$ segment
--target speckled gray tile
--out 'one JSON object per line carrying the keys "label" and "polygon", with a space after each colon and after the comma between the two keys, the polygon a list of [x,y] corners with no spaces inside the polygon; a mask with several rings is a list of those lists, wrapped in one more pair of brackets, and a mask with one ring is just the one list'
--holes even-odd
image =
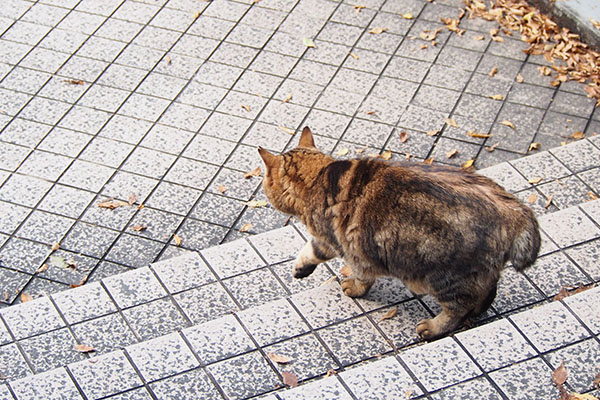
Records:
{"label": "speckled gray tile", "polygon": [[236,240],[236,241],[208,249],[203,250],[201,253],[219,276],[222,278],[228,277],[236,274],[250,271],[258,268],[264,265],[264,263],[257,254],[245,240]]}
{"label": "speckled gray tile", "polygon": [[173,333],[152,340],[137,344],[132,345],[126,348],[128,353],[146,381],[152,381],[170,376],[198,366],[198,362],[179,334],[180,333]]}
{"label": "speckled gray tile", "polygon": [[19,342],[25,356],[27,357],[36,373],[42,372],[64,365],[82,360],[87,357],[83,354],[74,350],[74,346],[78,343],[66,327],[26,339]]}
{"label": "speckled gray tile", "polygon": [[[544,352],[560,346],[571,343],[588,336],[588,333],[566,309],[561,303],[554,302],[526,311],[510,316],[510,318],[539,351]],[[559,336],[556,332],[562,332]]]}
{"label": "speckled gray tile", "polygon": [[562,253],[555,253],[538,258],[533,266],[524,272],[548,297],[552,297],[558,293],[562,287],[576,286],[585,285],[590,283],[589,279]]}
{"label": "speckled gray tile", "polygon": [[14,398],[8,389],[9,388],[5,385],[3,384],[1,385],[0,386],[0,399],[5,400],[14,400]]}
{"label": "speckled gray tile", "polygon": [[166,292],[149,268],[145,267],[118,275],[106,278],[102,281],[119,306],[124,308],[166,296]]}
{"label": "speckled gray tile", "polygon": [[596,198],[595,194],[589,191],[589,189],[576,175],[561,179],[557,179],[551,182],[543,184],[538,187],[541,192],[548,197],[552,195],[552,203],[560,208],[566,208],[581,204],[583,202],[590,200],[590,193],[593,198]]}
{"label": "speckled gray tile", "polygon": [[486,378],[476,378],[476,379],[450,387],[432,395],[432,399],[437,400],[450,400],[460,398],[467,398],[473,395],[473,393],[477,393],[477,396],[490,400],[500,400],[504,398]]}
{"label": "speckled gray tile", "polygon": [[196,369],[164,380],[162,380],[149,385],[158,398],[162,400],[172,400],[213,399],[217,400],[222,398],[220,394],[209,379],[204,371],[200,369]]}
{"label": "speckled gray tile", "polygon": [[578,208],[574,207],[563,210],[541,217],[539,221],[542,229],[561,247],[565,247],[595,238],[600,237],[600,231],[587,216],[585,216]]}
{"label": "speckled gray tile", "polygon": [[530,185],[526,179],[512,166],[508,163],[501,163],[478,171],[478,173],[491,179],[505,188],[509,192],[513,193],[530,187]]}
{"label": "speckled gray tile", "polygon": [[66,325],[60,317],[53,305],[47,297],[43,297],[6,309],[0,310],[0,314],[13,334],[18,339],[40,334]]}
{"label": "speckled gray tile", "polygon": [[259,252],[264,259],[270,264],[274,264],[294,258],[304,244],[305,241],[292,226],[286,227],[274,230],[258,235],[253,236],[249,239],[252,244]]}
{"label": "speckled gray tile", "polygon": [[[416,300],[411,300],[394,307],[386,308],[370,313],[373,320],[377,322],[378,326],[394,345],[401,348],[421,340],[416,333],[415,325],[423,319],[432,317],[428,311]],[[382,320],[382,317],[393,308],[397,308],[397,312],[394,317]]]}
{"label": "speckled gray tile", "polygon": [[271,267],[272,271],[276,274],[290,292],[294,294],[310,289],[314,288],[325,282],[333,276],[334,276],[330,271],[325,264],[318,266],[316,270],[308,277],[300,279],[294,278],[292,274],[294,261],[288,261]]}
{"label": "speckled gray tile", "polygon": [[124,318],[119,313],[115,313],[70,326],[80,342],[94,348],[95,354],[102,354],[107,353],[137,342],[136,338],[125,322]]}
{"label": "speckled gray tile", "polygon": [[203,286],[199,288],[191,289],[180,293],[174,296],[175,301],[176,301],[191,321],[195,324],[201,323],[226,314],[238,308],[231,298],[223,288],[219,282]]}
{"label": "speckled gray tile", "polygon": [[380,360],[365,364],[361,364],[357,367],[346,370],[339,375],[348,386],[352,393],[359,398],[364,399],[379,399],[384,400],[396,398],[398,396],[404,395],[408,398],[420,395],[422,392],[407,372],[393,356],[389,356]]}
{"label": "speckled gray tile", "polygon": [[557,398],[558,391],[552,382],[551,377],[552,370],[545,364],[541,358],[534,358],[534,359],[513,365],[491,373],[490,377],[510,399],[521,400],[530,399],[532,396],[536,398]]}
{"label": "speckled gray tile", "polygon": [[348,400],[352,398],[336,377],[331,377],[320,380],[314,381],[290,390],[281,393],[280,396],[282,400],[298,400],[321,399],[330,399]]}
{"label": "speckled gray tile", "polygon": [[2,376],[8,379],[19,379],[32,374],[32,372],[16,344],[12,343],[0,347],[0,369]]}
{"label": "speckled gray tile", "polygon": [[576,264],[596,281],[600,280],[600,265],[598,265],[597,260],[600,259],[600,240],[594,240],[594,241],[575,246],[566,251],[567,255],[574,260]]}
{"label": "speckled gray tile", "polygon": [[596,334],[600,333],[600,317],[597,312],[595,306],[600,299],[600,288],[597,287],[564,299],[565,304],[584,322],[584,324]]}
{"label": "speckled gray tile", "polygon": [[189,328],[184,330],[183,333],[193,349],[199,357],[203,364],[209,364],[227,358],[253,350],[255,346],[233,315],[228,315],[209,322]]}
{"label": "speckled gray tile", "polygon": [[73,324],[88,319],[104,315],[116,311],[116,307],[110,299],[102,286],[98,283],[90,283],[90,284],[63,292],[55,294],[52,296],[56,304],[59,308],[69,324]]}
{"label": "speckled gray tile", "polygon": [[12,342],[12,338],[6,327],[4,323],[0,321],[0,345],[3,345]]}
{"label": "speckled gray tile", "polygon": [[579,172],[592,167],[596,167],[600,165],[600,150],[594,146],[587,140],[581,140],[566,146],[562,146],[551,150],[551,152],[573,172]]}
{"label": "speckled gray tile", "polygon": [[594,373],[590,369],[588,363],[592,360],[596,360],[600,359],[600,344],[593,339],[589,339],[574,345],[568,346],[559,350],[550,353],[544,357],[551,363],[553,368],[558,368],[564,361],[564,365],[568,372],[568,378],[567,382],[576,392],[581,393],[594,389],[593,379],[594,381]]}
{"label": "speckled gray tile", "polygon": [[82,390],[87,397],[96,399],[137,387],[143,385],[141,380],[130,363],[121,350],[93,358],[69,366],[69,368]]}
{"label": "speckled gray tile", "polygon": [[452,338],[444,338],[435,342],[412,348],[400,353],[400,357],[421,382],[427,390],[432,391],[476,376],[481,373],[480,369],[469,359],[467,355]]}
{"label": "speckled gray tile", "polygon": [[59,368],[34,376],[36,377],[29,377],[18,380],[11,383],[11,387],[19,400],[37,399],[60,400],[69,400],[82,399],[70,376],[69,376],[64,368]]}
{"label": "speckled gray tile", "polygon": [[123,315],[131,328],[143,340],[151,339],[190,326],[187,320],[169,298],[164,298],[130,308],[123,311]]}
{"label": "speckled gray tile", "polygon": [[151,267],[155,272],[166,287],[170,293],[178,292],[207,284],[215,280],[214,276],[205,263],[197,253],[192,253],[188,255],[166,259],[153,264]]}
{"label": "speckled gray tile", "polygon": [[223,281],[223,285],[227,288],[235,299],[240,303],[243,308],[247,308],[268,302],[282,297],[287,294],[285,290],[271,271],[267,268],[235,276]]}
{"label": "speckled gray tile", "polygon": [[112,396],[111,396],[106,399],[115,400],[151,400],[152,398],[148,391],[145,387],[135,389],[131,390]]}

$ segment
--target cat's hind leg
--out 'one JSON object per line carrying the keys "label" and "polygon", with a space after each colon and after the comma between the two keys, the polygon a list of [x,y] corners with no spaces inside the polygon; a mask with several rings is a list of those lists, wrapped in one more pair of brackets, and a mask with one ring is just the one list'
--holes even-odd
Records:
{"label": "cat's hind leg", "polygon": [[313,238],[312,240],[306,243],[300,251],[295,261],[293,271],[293,276],[296,278],[303,278],[309,276],[316,268],[318,264],[330,260],[338,255],[325,243],[319,240]]}
{"label": "cat's hind leg", "polygon": [[341,287],[344,294],[350,297],[360,297],[365,295],[371,288],[375,281],[375,277],[366,274],[361,269],[350,266],[353,272],[352,276],[349,277],[343,280],[341,284]]}
{"label": "cat's hind leg", "polygon": [[456,329],[460,325],[462,324],[471,311],[453,302],[454,303],[442,303],[442,312],[438,314],[435,318],[422,320],[417,324],[416,329],[417,334],[423,339],[428,341],[436,339]]}

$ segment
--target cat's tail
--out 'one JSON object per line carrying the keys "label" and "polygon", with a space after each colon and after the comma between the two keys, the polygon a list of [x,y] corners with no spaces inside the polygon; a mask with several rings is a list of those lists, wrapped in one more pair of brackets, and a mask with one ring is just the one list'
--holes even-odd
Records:
{"label": "cat's tail", "polygon": [[512,244],[509,255],[511,261],[513,266],[517,271],[521,272],[534,263],[538,255],[541,243],[538,223],[531,209],[526,208],[524,217],[526,222],[524,227],[521,232],[517,234]]}

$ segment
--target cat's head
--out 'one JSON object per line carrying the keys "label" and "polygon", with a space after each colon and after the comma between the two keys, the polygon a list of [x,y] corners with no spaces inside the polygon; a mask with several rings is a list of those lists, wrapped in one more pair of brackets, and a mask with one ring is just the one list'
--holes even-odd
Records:
{"label": "cat's head", "polygon": [[273,206],[283,212],[297,216],[301,214],[304,209],[305,203],[304,198],[320,170],[333,159],[323,154],[316,148],[311,128],[305,127],[302,132],[298,146],[292,150],[280,155],[273,154],[259,146],[258,151],[266,167],[266,171],[263,181],[263,188],[267,197]]}

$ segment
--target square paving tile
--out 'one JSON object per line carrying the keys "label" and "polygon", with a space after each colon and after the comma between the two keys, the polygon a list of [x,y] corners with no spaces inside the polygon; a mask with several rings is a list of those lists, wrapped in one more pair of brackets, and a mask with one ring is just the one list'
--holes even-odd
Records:
{"label": "square paving tile", "polygon": [[554,369],[558,368],[563,361],[568,373],[568,378],[567,382],[576,392],[581,393],[587,392],[595,388],[593,382],[595,374],[590,369],[588,363],[592,360],[596,360],[600,359],[600,344],[592,338],[547,354],[545,357],[552,365]]}
{"label": "square paving tile", "polygon": [[539,221],[542,229],[561,247],[566,247],[586,241],[600,236],[600,231],[589,218],[582,213],[578,208],[569,208],[541,217]]}
{"label": "square paving tile", "polygon": [[558,293],[562,287],[576,286],[583,285],[590,283],[588,278],[562,253],[554,253],[537,259],[534,265],[524,273],[549,297],[552,297]]}
{"label": "square paving tile", "polygon": [[64,368],[59,368],[34,376],[36,377],[29,377],[18,380],[11,383],[11,387],[19,400],[34,399],[63,400],[82,399],[72,380]]}
{"label": "square paving tile", "polygon": [[77,324],[71,326],[80,343],[85,344],[94,348],[94,355],[103,354],[116,350],[137,342],[136,338],[126,323],[124,318],[119,313],[115,313]]}
{"label": "square paving tile", "polygon": [[164,298],[136,306],[123,311],[123,315],[128,322],[130,326],[142,340],[146,340],[161,336],[176,330],[189,326],[189,322],[169,298]]}
{"label": "square paving tile", "polygon": [[162,400],[174,400],[211,399],[222,399],[221,395],[209,379],[204,371],[200,369],[196,369],[191,371],[153,383],[150,386],[155,395]]}
{"label": "square paving tile", "polygon": [[274,275],[268,268],[258,270],[223,280],[223,284],[241,305],[243,308],[247,308],[262,304],[282,297],[287,294],[284,288]]}
{"label": "square paving tile", "polygon": [[0,366],[2,375],[8,379],[19,379],[32,374],[32,372],[16,344],[12,343],[0,347]]}
{"label": "square paving tile", "polygon": [[510,399],[521,400],[530,399],[532,396],[536,398],[556,398],[558,395],[558,391],[551,381],[551,376],[552,370],[545,364],[541,358],[535,358],[531,360],[509,366],[505,368],[491,373],[490,377]]}
{"label": "square paving tile", "polygon": [[64,322],[60,317],[53,305],[47,297],[40,298],[5,309],[0,310],[0,314],[17,340],[46,332],[65,326]]}
{"label": "square paving tile", "polygon": [[222,285],[218,282],[181,292],[173,297],[187,316],[194,324],[198,324],[226,314],[238,309],[238,307],[224,289]]}
{"label": "square paving tile", "polygon": [[224,278],[237,274],[253,270],[265,265],[256,252],[245,240],[238,240],[226,244],[201,251],[201,253],[218,275],[219,277]]}
{"label": "square paving tile", "polygon": [[314,381],[293,389],[282,392],[280,396],[282,400],[300,400],[333,398],[341,400],[348,400],[352,398],[336,377],[331,377],[320,380]]}
{"label": "square paving tile", "polygon": [[568,297],[569,298],[564,299],[565,304],[575,312],[575,313],[594,334],[598,334],[600,331],[600,318],[594,306],[600,298],[600,288],[594,288],[577,295]]}
{"label": "square paving tile", "polygon": [[[370,313],[372,319],[376,322],[378,326],[396,347],[401,348],[413,343],[421,341],[416,332],[416,324],[426,318],[431,318],[430,313],[417,300],[411,300],[393,307],[381,309]],[[397,314],[392,318],[382,320],[383,316],[392,309],[397,308]]]}
{"label": "square paving tile", "polygon": [[575,246],[566,251],[566,253],[579,267],[596,281],[600,280],[600,265],[597,264],[596,260],[598,260],[600,256],[600,240],[594,240],[594,241]]}
{"label": "square paving tile", "polygon": [[200,256],[196,253],[192,253],[183,257],[172,258],[153,263],[151,267],[170,293],[174,293],[204,285],[215,280],[214,276]]}
{"label": "square paving tile", "polygon": [[106,278],[102,281],[121,309],[125,308],[152,300],[165,296],[167,293],[149,268],[145,267],[122,274]]}
{"label": "square paving tile", "polygon": [[487,379],[483,378],[476,378],[476,379],[450,387],[432,395],[432,399],[437,400],[449,400],[468,397],[475,393],[484,398],[491,400],[500,400],[503,398],[501,395]]}
{"label": "square paving tile", "polygon": [[71,324],[108,314],[117,310],[115,306],[102,286],[98,283],[91,283],[86,285],[63,292],[57,293],[52,296],[56,304],[61,311],[68,323]]}
{"label": "square paving tile", "polygon": [[74,347],[77,343],[75,339],[69,331],[65,328],[60,329],[22,340],[19,343],[26,357],[28,358],[36,373],[43,372],[64,365],[82,360],[86,358],[84,354],[74,351]]}

